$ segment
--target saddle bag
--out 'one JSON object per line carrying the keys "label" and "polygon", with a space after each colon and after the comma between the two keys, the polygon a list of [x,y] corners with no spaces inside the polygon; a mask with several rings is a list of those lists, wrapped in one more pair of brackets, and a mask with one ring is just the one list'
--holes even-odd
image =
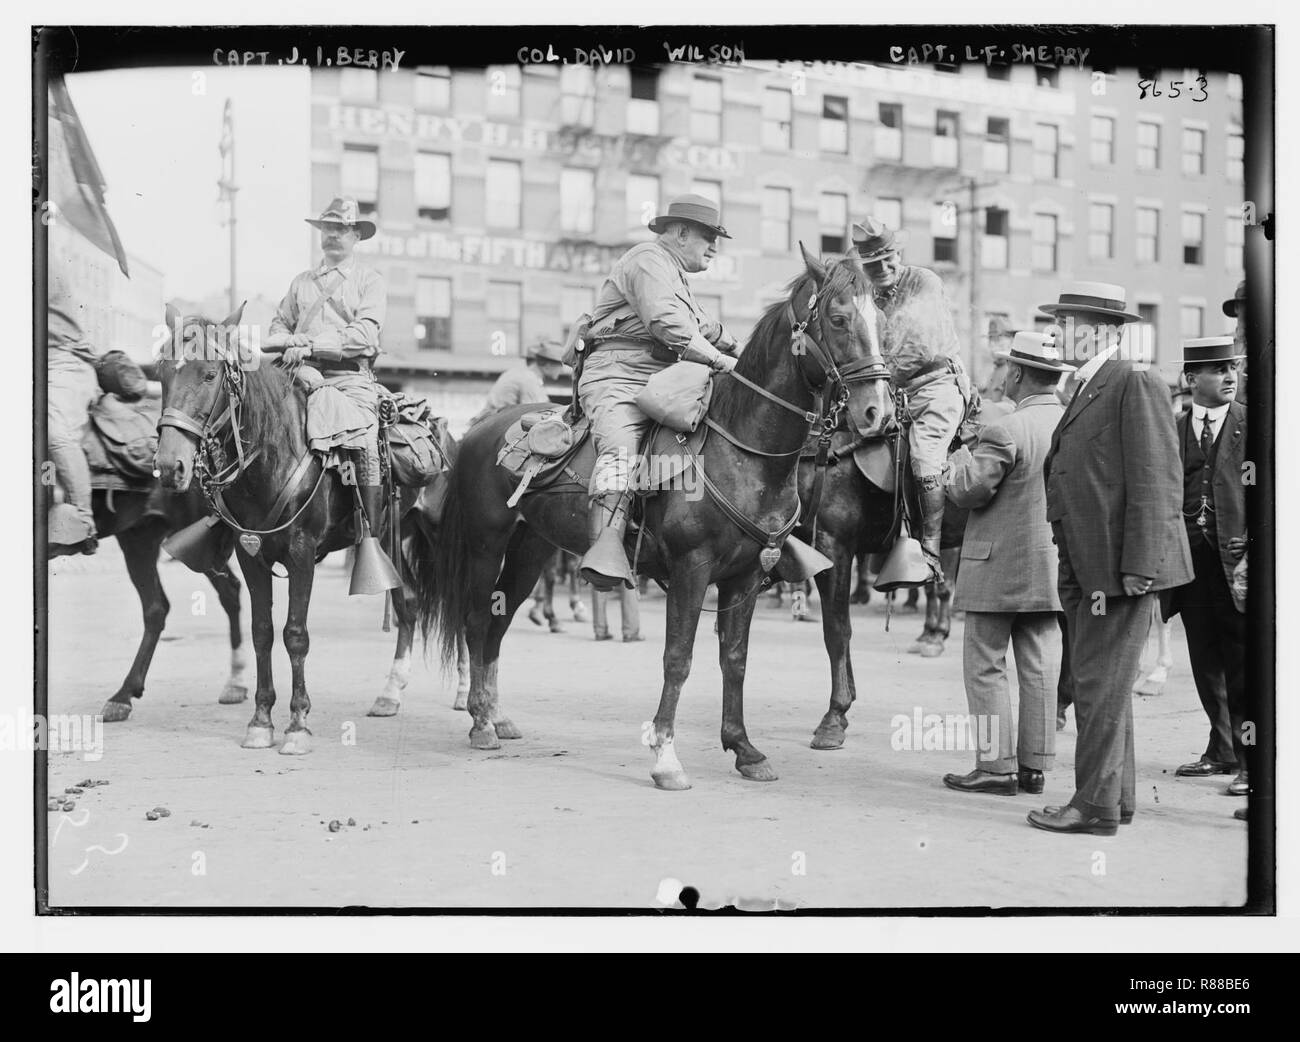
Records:
{"label": "saddle bag", "polygon": [[570,424],[568,414],[557,409],[524,414],[506,431],[504,444],[497,456],[497,463],[521,480],[506,504],[513,509],[527,491],[534,478],[548,465],[569,455],[587,431],[589,422],[584,418],[577,421],[576,427]]}
{"label": "saddle bag", "polygon": [[147,379],[142,369],[122,350],[110,350],[97,358],[95,362],[96,375],[101,390],[108,394],[115,394],[125,401],[136,401],[145,394],[147,387]]}
{"label": "saddle bag", "polygon": [[429,402],[423,397],[412,397],[400,392],[392,396],[394,414],[392,423],[387,428],[390,462],[395,481],[400,485],[410,487],[423,487],[448,468],[447,460],[441,448],[446,432],[446,419],[433,415]]}
{"label": "saddle bag", "polygon": [[707,366],[696,362],[678,361],[651,376],[636,399],[636,405],[651,419],[677,432],[693,433],[706,414],[711,396],[713,371]]}
{"label": "saddle bag", "polygon": [[151,478],[154,470],[158,439],[155,419],[128,404],[115,394],[104,394],[93,406],[90,413],[91,428],[101,444],[112,467],[126,477],[136,479]]}

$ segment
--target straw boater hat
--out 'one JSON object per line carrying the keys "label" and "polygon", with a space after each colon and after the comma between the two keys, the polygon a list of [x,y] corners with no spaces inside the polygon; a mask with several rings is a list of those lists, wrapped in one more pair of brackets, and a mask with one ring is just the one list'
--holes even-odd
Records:
{"label": "straw boater hat", "polygon": [[880,259],[889,254],[900,250],[906,241],[905,233],[892,231],[882,222],[873,217],[868,217],[861,223],[854,223],[852,230],[852,241],[863,263]]}
{"label": "straw boater hat", "polygon": [[1245,303],[1246,297],[1246,284],[1244,280],[1238,283],[1234,297],[1223,302],[1222,307],[1223,312],[1226,316],[1236,318],[1240,307]]}
{"label": "straw boater hat", "polygon": [[1080,312],[1094,315],[1121,323],[1141,321],[1140,316],[1127,311],[1125,290],[1118,285],[1088,282],[1079,282],[1070,285],[1060,293],[1057,303],[1041,305],[1039,310],[1054,317],[1060,311]]}
{"label": "straw boater hat", "polygon": [[562,347],[542,337],[528,349],[526,357],[528,361],[536,361],[563,364],[563,352]]}
{"label": "straw boater hat", "polygon": [[1057,347],[1053,336],[1033,331],[1021,331],[1015,333],[1012,345],[1008,351],[994,351],[994,357],[1005,360],[1009,363],[1059,373],[1071,371],[1076,367],[1063,361],[1062,351]]}
{"label": "straw boater hat", "polygon": [[650,230],[657,234],[661,234],[668,223],[676,221],[684,221],[701,226],[724,238],[731,238],[728,232],[719,224],[720,216],[718,208],[706,197],[696,194],[685,194],[672,200],[666,213],[656,216],[648,225]]}
{"label": "straw boater hat", "polygon": [[1183,340],[1182,345],[1184,366],[1237,360],[1245,357],[1245,353],[1238,349],[1232,335]]}
{"label": "straw boater hat", "polygon": [[371,221],[360,218],[359,207],[355,197],[336,197],[325,209],[319,218],[306,218],[307,223],[321,230],[326,225],[345,225],[357,229],[360,239],[367,240],[376,235],[376,225]]}

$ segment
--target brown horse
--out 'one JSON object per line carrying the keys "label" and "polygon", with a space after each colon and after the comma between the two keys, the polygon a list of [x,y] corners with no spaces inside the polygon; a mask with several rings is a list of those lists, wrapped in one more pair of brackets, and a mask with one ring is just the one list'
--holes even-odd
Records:
{"label": "brown horse", "polygon": [[[279,751],[283,754],[306,754],[312,745],[306,719],[311,707],[305,681],[305,661],[309,646],[307,616],[316,564],[327,554],[354,544],[355,495],[336,471],[324,469],[323,461],[309,450],[305,432],[306,394],[291,375],[261,356],[241,361],[224,333],[238,326],[239,312],[217,325],[198,319],[183,319],[169,306],[167,318],[179,344],[199,326],[201,350],[166,356],[159,364],[164,410],[157,457],[163,487],[185,493],[199,471],[202,483],[224,470],[219,509],[243,530],[261,533],[257,540],[242,535],[235,546],[252,602],[252,633],[257,662],[255,709],[242,744],[245,748],[262,749],[275,745],[271,713],[276,697],[272,677],[272,566],[279,563],[288,572],[289,608],[283,636],[292,671],[291,720]],[[389,679],[369,715],[394,715],[409,675],[415,615],[414,594],[405,587],[392,599],[399,625],[397,647]],[[411,520],[404,529],[405,557],[426,556],[434,525]],[[399,511],[404,519],[421,508],[420,491],[403,490]],[[382,519],[374,526],[377,534],[385,529]]]}
{"label": "brown horse", "polygon": [[[643,740],[655,753],[652,779],[661,789],[689,789],[689,780],[674,750],[674,722],[679,695],[690,671],[697,624],[708,585],[718,584],[720,658],[724,676],[721,739],[744,778],[774,781],[776,772],[747,736],[743,715],[743,689],[751,616],[776,550],[798,517],[797,459],[812,420],[846,411],[859,433],[876,433],[892,422],[892,405],[868,280],[856,258],[827,267],[804,252],[805,270],[793,281],[788,299],[771,306],[759,322],[731,376],[717,377],[707,417],[708,443],[694,464],[699,481],[682,481],[644,501],[639,559],[642,572],[667,581],[667,629],[660,707]],[[497,674],[501,642],[513,616],[556,546],[580,554],[588,547],[586,489],[576,485],[528,494],[516,509],[506,506],[516,481],[495,462],[506,431],[525,408],[515,408],[483,422],[466,435],[452,477],[442,535],[417,575],[422,626],[439,630],[445,662],[451,659],[463,627],[471,656],[470,743],[477,749],[495,749],[501,737],[518,737],[518,729],[500,713]]]}

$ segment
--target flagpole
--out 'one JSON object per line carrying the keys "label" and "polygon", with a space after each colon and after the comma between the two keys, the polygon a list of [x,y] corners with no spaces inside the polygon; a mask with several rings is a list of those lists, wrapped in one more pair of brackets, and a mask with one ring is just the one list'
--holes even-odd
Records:
{"label": "flagpole", "polygon": [[224,108],[222,134],[219,149],[222,159],[222,177],[219,183],[221,198],[229,203],[228,221],[230,236],[230,247],[229,308],[232,314],[237,306],[237,234],[236,195],[238,188],[235,182],[235,144],[233,128],[233,100],[227,97]]}

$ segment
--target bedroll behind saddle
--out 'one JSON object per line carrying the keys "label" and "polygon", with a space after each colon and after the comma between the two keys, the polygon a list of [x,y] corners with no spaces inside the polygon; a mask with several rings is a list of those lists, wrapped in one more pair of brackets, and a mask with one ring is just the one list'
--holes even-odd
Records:
{"label": "bedroll behind saddle", "polygon": [[424,397],[411,397],[400,392],[392,396],[393,410],[390,423],[386,427],[391,466],[394,478],[399,485],[410,487],[423,487],[450,467],[443,448],[447,434],[447,424],[445,418],[434,416],[430,405]]}

